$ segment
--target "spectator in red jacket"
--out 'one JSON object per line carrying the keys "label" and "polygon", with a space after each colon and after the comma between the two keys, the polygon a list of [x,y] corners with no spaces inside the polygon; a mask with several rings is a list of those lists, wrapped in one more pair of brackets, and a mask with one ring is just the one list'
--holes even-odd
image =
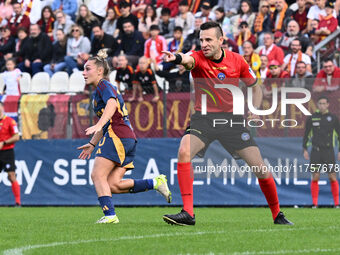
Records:
{"label": "spectator in red jacket", "polygon": [[279,66],[283,64],[284,57],[284,53],[282,49],[276,45],[274,43],[274,37],[272,33],[265,33],[264,36],[264,48],[261,49],[259,53],[260,57],[261,55],[265,55],[268,57],[268,61],[270,62],[273,60],[275,60],[279,62]]}
{"label": "spectator in red jacket", "polygon": [[339,89],[340,83],[340,68],[335,66],[332,59],[328,58],[323,61],[323,68],[317,75],[313,85],[313,92],[332,91]]}
{"label": "spectator in red jacket", "polygon": [[166,51],[167,49],[166,41],[164,37],[159,35],[160,30],[158,26],[153,24],[150,28],[150,30],[151,38],[146,41],[145,43],[144,56],[148,58],[155,58],[158,64],[162,61],[163,55],[162,51]]}
{"label": "spectator in red jacket", "polygon": [[21,4],[18,2],[14,2],[13,5],[14,14],[12,18],[10,20],[9,18],[8,24],[10,28],[11,32],[11,35],[15,37],[17,36],[17,29],[20,27],[25,27],[27,30],[28,31],[30,27],[30,21],[29,17],[24,14],[22,10]]}
{"label": "spectator in red jacket", "polygon": [[269,63],[269,67],[270,73],[268,74],[266,79],[264,83],[264,87],[263,93],[264,97],[270,97],[272,94],[272,88],[278,88],[278,93],[282,87],[285,87],[285,84],[286,80],[290,78],[288,72],[282,70],[280,64],[277,60],[271,60]]}
{"label": "spectator in red jacket", "polygon": [[325,6],[326,16],[324,16],[320,15],[320,20],[318,28],[315,32],[316,35],[320,35],[320,41],[324,39],[329,35],[336,30],[338,25],[338,21],[333,15],[334,7],[334,3],[329,1],[328,1]]}

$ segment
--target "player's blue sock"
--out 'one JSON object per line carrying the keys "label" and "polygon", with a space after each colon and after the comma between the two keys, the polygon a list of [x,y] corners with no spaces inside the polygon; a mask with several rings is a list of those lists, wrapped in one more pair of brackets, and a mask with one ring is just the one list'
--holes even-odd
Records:
{"label": "player's blue sock", "polygon": [[98,197],[98,199],[100,203],[102,209],[105,216],[110,216],[115,215],[115,211],[114,206],[112,202],[112,197],[108,196],[101,196],[103,197]]}
{"label": "player's blue sock", "polygon": [[134,180],[134,187],[130,189],[130,192],[133,193],[143,192],[149,190],[153,189],[153,179],[136,179],[138,180]]}

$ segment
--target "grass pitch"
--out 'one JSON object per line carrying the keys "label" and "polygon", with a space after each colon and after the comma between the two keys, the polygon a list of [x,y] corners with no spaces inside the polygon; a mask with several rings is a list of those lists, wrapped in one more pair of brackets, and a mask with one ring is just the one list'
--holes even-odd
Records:
{"label": "grass pitch", "polygon": [[295,226],[278,226],[273,224],[269,208],[196,208],[196,226],[190,227],[171,226],[162,221],[162,214],[179,212],[180,208],[117,208],[116,212],[120,220],[120,224],[94,224],[102,215],[100,207],[76,207],[8,208],[2,207],[0,211],[0,255],[39,254],[157,254],[232,254],[236,255],[267,254],[340,254],[340,209],[303,209],[283,208],[287,218],[294,222]]}

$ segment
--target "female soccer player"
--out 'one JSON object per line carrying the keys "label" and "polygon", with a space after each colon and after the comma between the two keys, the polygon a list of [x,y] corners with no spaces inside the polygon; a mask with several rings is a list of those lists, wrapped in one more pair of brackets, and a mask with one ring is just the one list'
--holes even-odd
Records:
{"label": "female soccer player", "polygon": [[86,135],[94,134],[89,143],[77,148],[82,151],[78,157],[82,159],[89,159],[94,148],[98,145],[93,170],[91,175],[98,197],[99,202],[103,211],[104,215],[97,223],[119,223],[114,207],[111,194],[124,193],[135,193],[155,189],[165,197],[169,204],[171,201],[171,193],[167,184],[167,180],[165,175],[160,175],[153,179],[136,180],[128,179],[123,179],[125,172],[134,168],[133,161],[135,154],[137,141],[129,120],[128,113],[122,97],[117,88],[105,79],[109,74],[109,67],[107,61],[105,60],[107,56],[106,51],[100,50],[97,56],[89,58],[84,67],[83,75],[87,85],[93,84],[96,88],[93,97],[93,103],[94,111],[100,119],[97,124],[86,129]]}

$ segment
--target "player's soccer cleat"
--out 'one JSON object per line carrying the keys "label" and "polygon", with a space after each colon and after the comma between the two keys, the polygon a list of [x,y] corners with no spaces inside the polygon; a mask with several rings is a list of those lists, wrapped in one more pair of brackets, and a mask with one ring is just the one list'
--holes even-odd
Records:
{"label": "player's soccer cleat", "polygon": [[17,203],[14,205],[14,207],[19,208],[21,207],[21,204]]}
{"label": "player's soccer cleat", "polygon": [[340,209],[340,206],[338,205],[334,206],[335,209]]}
{"label": "player's soccer cleat", "polygon": [[289,225],[293,225],[295,224],[291,222],[287,219],[286,218],[283,213],[284,212],[279,212],[277,216],[274,221],[274,224]]}
{"label": "player's soccer cleat", "polygon": [[163,220],[169,224],[174,225],[172,224],[183,226],[191,225],[195,225],[195,214],[193,218],[192,216],[183,209],[182,209],[180,213],[171,215],[165,215],[163,216]]}
{"label": "player's soccer cleat", "polygon": [[317,209],[319,207],[317,205],[313,205],[312,208],[313,209]]}
{"label": "player's soccer cleat", "polygon": [[119,219],[118,219],[117,215],[112,215],[114,216],[104,216],[97,221],[96,223],[98,224],[115,223],[113,224],[119,223]]}
{"label": "player's soccer cleat", "polygon": [[165,198],[168,203],[171,203],[172,199],[172,195],[171,192],[168,187],[167,183],[167,179],[165,175],[160,175],[156,177],[155,178],[156,184],[154,185],[154,189],[158,192]]}

